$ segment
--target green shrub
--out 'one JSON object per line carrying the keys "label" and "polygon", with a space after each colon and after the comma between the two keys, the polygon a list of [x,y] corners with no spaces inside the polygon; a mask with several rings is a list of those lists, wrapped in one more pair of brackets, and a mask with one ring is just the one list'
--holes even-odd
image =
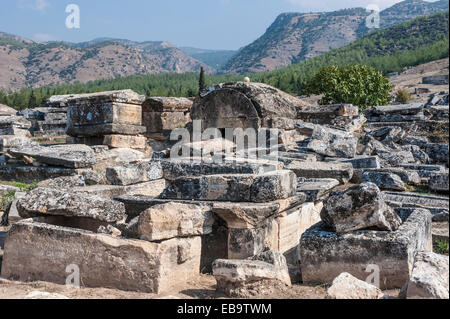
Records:
{"label": "green shrub", "polygon": [[407,90],[403,89],[399,89],[396,93],[396,101],[403,104],[407,104],[411,99],[411,95]]}
{"label": "green shrub", "polygon": [[356,64],[348,67],[332,66],[324,67],[307,83],[305,92],[307,95],[316,94],[324,94],[323,98],[318,103],[322,105],[330,104],[349,103],[359,106],[362,110],[369,106],[375,106],[387,104],[391,98],[389,92],[392,86],[388,78],[382,75],[382,73],[369,66]]}

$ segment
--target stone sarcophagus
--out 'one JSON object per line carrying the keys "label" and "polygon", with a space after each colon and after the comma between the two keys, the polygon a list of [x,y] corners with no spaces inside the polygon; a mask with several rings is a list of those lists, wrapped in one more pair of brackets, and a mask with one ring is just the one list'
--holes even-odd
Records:
{"label": "stone sarcophagus", "polygon": [[77,137],[86,136],[90,137],[97,136],[102,136],[114,134],[129,135],[136,135],[145,132],[146,128],[142,126],[142,104],[145,98],[130,90],[104,92],[89,94],[77,95],[66,101],[69,106],[67,113],[67,126],[66,130],[68,135]]}

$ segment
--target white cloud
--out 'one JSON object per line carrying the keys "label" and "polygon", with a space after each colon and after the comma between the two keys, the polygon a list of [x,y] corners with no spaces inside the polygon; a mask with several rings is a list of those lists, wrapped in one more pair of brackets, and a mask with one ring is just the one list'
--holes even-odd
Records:
{"label": "white cloud", "polygon": [[45,12],[46,8],[51,6],[51,4],[46,0],[19,0],[18,3],[19,8],[24,9],[31,9],[36,11]]}
{"label": "white cloud", "polygon": [[55,37],[50,34],[40,33],[38,33],[33,35],[33,39],[38,42],[42,42],[55,41],[56,39]]}

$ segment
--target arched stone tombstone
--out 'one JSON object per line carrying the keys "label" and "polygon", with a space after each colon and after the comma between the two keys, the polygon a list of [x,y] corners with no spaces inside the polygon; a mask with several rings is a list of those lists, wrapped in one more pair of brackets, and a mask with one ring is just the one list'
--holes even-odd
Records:
{"label": "arched stone tombstone", "polygon": [[202,130],[210,128],[216,128],[223,132],[224,129],[229,128],[243,128],[241,129],[253,128],[257,131],[260,127],[260,119],[254,105],[250,99],[244,94],[232,89],[220,89],[212,92],[200,100],[191,110],[191,118],[194,120],[202,120]]}

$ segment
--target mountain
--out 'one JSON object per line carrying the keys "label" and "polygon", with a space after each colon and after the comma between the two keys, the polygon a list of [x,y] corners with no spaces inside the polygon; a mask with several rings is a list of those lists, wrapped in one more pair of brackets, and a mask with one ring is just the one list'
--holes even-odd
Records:
{"label": "mountain", "polygon": [[180,50],[186,54],[216,69],[220,69],[225,66],[228,61],[235,55],[239,52],[238,51],[228,50],[213,50],[201,49],[190,47],[180,47]]}
{"label": "mountain", "polygon": [[77,44],[60,42],[38,43],[7,34],[0,33],[0,89],[9,90],[17,90],[23,87],[38,87],[48,85],[79,82],[83,83],[92,80],[107,79],[139,74],[199,72],[200,67],[204,66],[206,73],[214,73],[214,69],[206,64],[187,55],[179,49],[167,42],[137,42],[126,40],[105,38]]}
{"label": "mountain", "polygon": [[[221,72],[226,73],[251,73],[269,71],[317,56],[327,51],[347,45],[371,31],[366,26],[366,20],[369,14],[365,9],[359,8],[341,10],[333,12],[307,13],[285,13],[278,16],[275,21],[267,30],[263,36],[241,50],[228,62]],[[420,0],[406,0],[380,12],[380,27],[384,28],[425,15],[447,10],[449,5],[447,0],[443,0],[435,2],[427,2]]]}

